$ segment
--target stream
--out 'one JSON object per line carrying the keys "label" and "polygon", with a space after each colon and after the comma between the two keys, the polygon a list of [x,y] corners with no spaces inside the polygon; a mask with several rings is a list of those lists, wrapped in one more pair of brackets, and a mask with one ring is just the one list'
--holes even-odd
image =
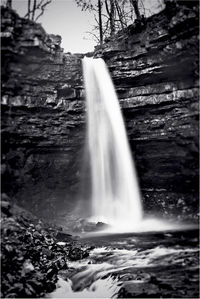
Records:
{"label": "stream", "polygon": [[69,268],[60,272],[57,288],[54,292],[47,296],[51,298],[125,298],[129,297],[152,298],[158,297],[159,298],[198,298],[199,293],[198,286],[199,272],[198,267],[199,251],[198,247],[199,243],[199,233],[198,229],[192,229],[160,232],[131,233],[82,236],[82,243],[96,247],[91,250],[88,258],[78,261],[68,263]]}

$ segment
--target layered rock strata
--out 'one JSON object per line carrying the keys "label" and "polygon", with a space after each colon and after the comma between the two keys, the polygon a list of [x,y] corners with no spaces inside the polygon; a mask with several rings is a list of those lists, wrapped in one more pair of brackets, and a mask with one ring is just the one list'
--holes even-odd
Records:
{"label": "layered rock strata", "polygon": [[85,132],[84,128],[85,120],[83,94],[82,96],[81,61],[82,55],[64,54],[60,44],[62,38],[58,36],[48,35],[40,25],[19,17],[14,11],[2,7],[2,130],[2,188],[4,192],[19,199],[21,204],[35,212],[44,215],[53,216],[60,203],[64,203],[70,197],[75,195],[78,190],[77,184],[79,180]]}
{"label": "layered rock strata", "polygon": [[[120,103],[124,114],[129,139],[136,163],[141,186],[144,194],[149,193],[145,201],[153,200],[155,193],[171,192],[180,193],[174,198],[172,206],[177,205],[181,193],[186,194],[187,204],[192,210],[197,202],[198,186],[198,119],[199,115],[198,96],[198,31],[198,1],[166,1],[166,7],[164,11],[147,19],[145,23],[129,26],[127,34],[121,33],[114,41],[104,45],[103,51],[98,51],[97,55],[103,55],[108,65],[119,96]],[[193,193],[193,200],[190,198]]]}

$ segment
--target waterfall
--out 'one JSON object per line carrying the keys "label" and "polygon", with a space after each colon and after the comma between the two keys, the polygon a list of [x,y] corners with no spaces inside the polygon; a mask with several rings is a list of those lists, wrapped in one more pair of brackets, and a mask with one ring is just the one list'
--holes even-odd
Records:
{"label": "waterfall", "polygon": [[128,142],[123,119],[118,100],[109,72],[104,61],[101,59],[83,58],[83,64],[84,84],[85,84],[87,108],[87,138],[90,161],[92,194],[91,193],[92,216],[95,221],[101,221],[123,229],[132,228],[140,222],[142,218],[142,208],[137,177]]}

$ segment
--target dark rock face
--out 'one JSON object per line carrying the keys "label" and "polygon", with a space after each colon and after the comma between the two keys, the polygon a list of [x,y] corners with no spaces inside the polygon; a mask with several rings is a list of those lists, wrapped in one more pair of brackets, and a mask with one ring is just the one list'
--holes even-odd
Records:
{"label": "dark rock face", "polygon": [[129,29],[129,35],[119,34],[118,39],[105,45],[103,51],[97,54],[103,55],[110,69],[119,97],[125,120],[130,143],[136,163],[141,186],[144,194],[149,191],[168,191],[184,193],[197,193],[198,187],[198,70],[198,2],[166,1],[166,10],[149,18],[143,28],[139,30],[132,25]]}
{"label": "dark rock face", "polygon": [[[12,11],[2,8],[2,169],[2,191],[20,198],[20,203],[38,214],[56,218],[56,210],[63,210],[68,199],[74,198],[80,189],[80,180],[84,150],[85,128],[85,112],[81,64],[82,54],[63,54],[59,36],[47,35],[40,25],[20,18]],[[121,104],[130,143],[135,159],[145,204],[151,206],[149,202],[153,201],[156,193],[167,202],[166,196],[169,192],[190,195],[193,199],[187,205],[197,208],[198,170],[198,29],[198,1],[185,2],[168,1],[164,11],[147,19],[140,27],[132,24],[124,34],[119,33],[115,40],[104,45],[103,50],[96,52],[96,56],[103,56],[109,67]],[[177,196],[177,201],[183,196]],[[183,210],[181,205],[178,210]],[[177,204],[175,199],[173,205]]]}
{"label": "dark rock face", "polygon": [[77,193],[80,174],[82,155],[85,133],[84,127],[85,121],[84,104],[82,95],[81,62],[82,55],[63,54],[63,50],[59,47],[62,39],[58,36],[48,35],[40,25],[18,17],[17,13],[2,7],[2,138],[2,183],[3,191],[20,198],[20,203],[24,206],[39,214],[54,217],[56,212],[55,208],[61,203],[65,204],[67,199]]}
{"label": "dark rock face", "polygon": [[2,285],[1,290],[1,298],[43,298],[47,292],[49,293],[56,289],[56,284],[58,280],[58,274],[61,270],[67,272],[68,266],[68,261],[79,260],[89,256],[90,251],[92,248],[87,246],[83,246],[70,235],[65,233],[55,226],[50,226],[22,208],[13,205],[8,214],[8,206],[5,204],[9,199],[4,193],[2,196],[3,200],[1,204],[1,235],[2,239],[1,256]]}

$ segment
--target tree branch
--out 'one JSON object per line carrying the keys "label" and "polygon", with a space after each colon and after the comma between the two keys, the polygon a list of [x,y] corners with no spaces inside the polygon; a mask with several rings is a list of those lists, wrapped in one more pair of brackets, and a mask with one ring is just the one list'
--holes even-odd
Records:
{"label": "tree branch", "polygon": [[36,21],[37,21],[39,17],[43,15],[45,10],[45,7],[53,1],[51,0],[49,0],[41,6],[41,13],[39,14],[35,20]]}
{"label": "tree branch", "polygon": [[110,18],[110,12],[108,6],[107,0],[105,0],[105,5],[107,13],[109,16]]}
{"label": "tree branch", "polygon": [[37,5],[37,0],[34,0],[34,4],[32,10],[30,9],[31,1],[32,0],[28,0],[28,11],[24,17],[25,19],[26,17],[30,18],[31,13],[32,15],[32,21],[34,21],[35,13],[37,10],[41,9],[42,11],[39,16],[38,15],[35,21],[42,15],[43,15],[44,11],[44,10],[46,6],[47,5],[52,2],[52,0],[48,0],[48,1],[44,3],[45,0],[40,0],[40,1]]}

